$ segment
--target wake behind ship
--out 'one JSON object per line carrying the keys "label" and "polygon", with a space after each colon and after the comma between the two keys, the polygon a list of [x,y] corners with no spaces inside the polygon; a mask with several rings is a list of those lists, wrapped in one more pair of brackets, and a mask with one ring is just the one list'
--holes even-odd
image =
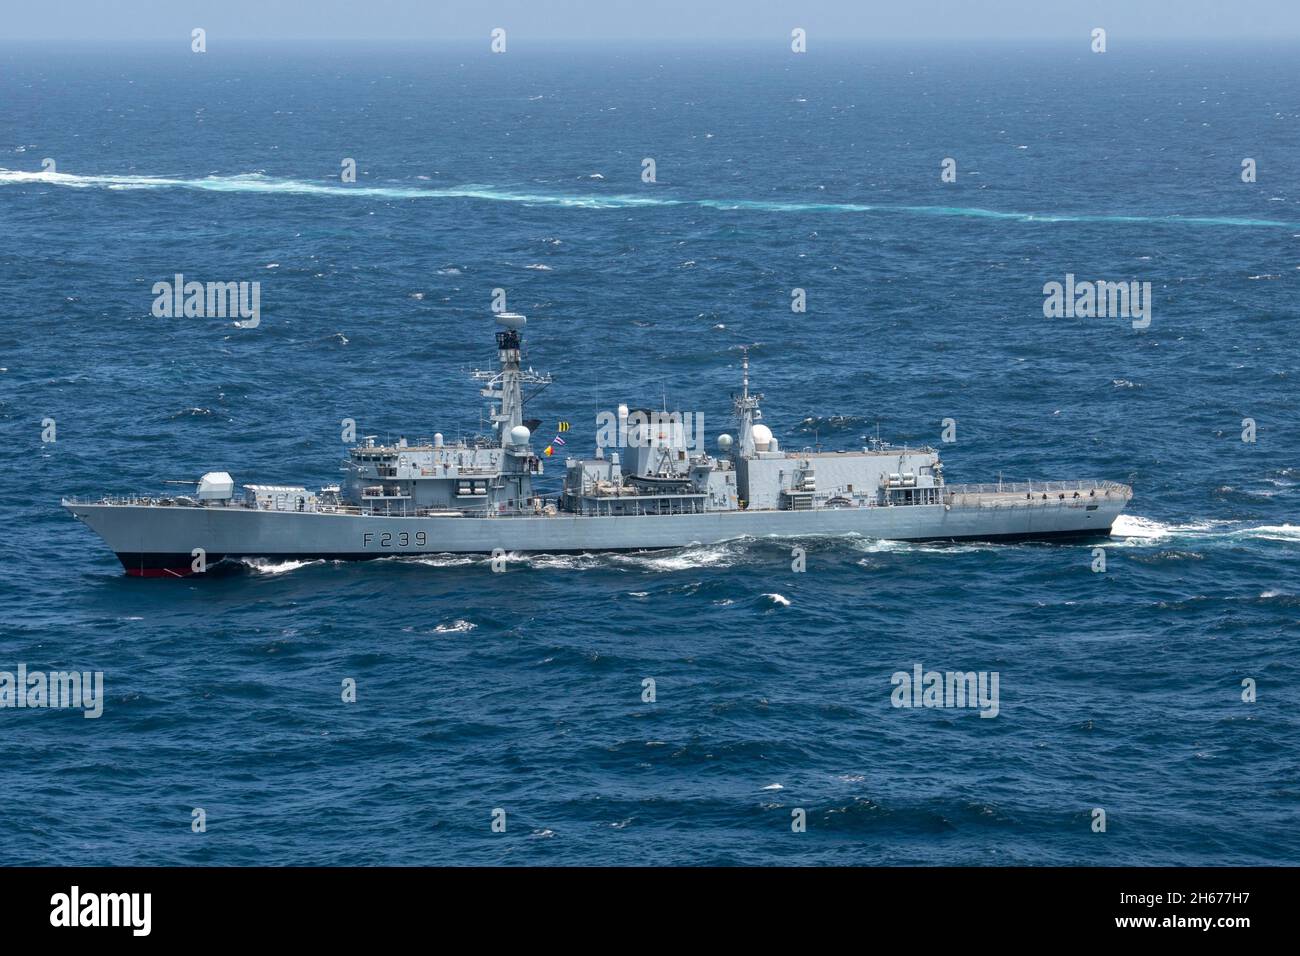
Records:
{"label": "wake behind ship", "polygon": [[339,560],[445,553],[505,554],[651,550],[712,543],[749,536],[857,536],[902,541],[968,540],[1001,541],[1106,535],[1133,495],[1129,485],[1091,480],[955,485],[946,483],[939,455],[933,448],[894,447],[876,439],[858,450],[785,452],[762,419],[760,394],[750,393],[746,355],[741,394],[734,399],[737,433],[718,436],[716,456],[689,441],[682,414],[618,410],[614,441],[598,442],[594,458],[568,458],[559,495],[534,491],[534,479],[545,471],[524,416],[523,386],[549,383],[549,377],[521,367],[523,315],[497,314],[498,370],[479,372],[494,434],[448,445],[438,433],[429,441],[380,445],[370,438],[350,450],[343,483],[313,492],[300,485],[245,485],[239,497],[229,473],[204,474],[193,496],[63,499],[63,506],[103,538],[130,575],[150,577],[202,575],[224,559]]}

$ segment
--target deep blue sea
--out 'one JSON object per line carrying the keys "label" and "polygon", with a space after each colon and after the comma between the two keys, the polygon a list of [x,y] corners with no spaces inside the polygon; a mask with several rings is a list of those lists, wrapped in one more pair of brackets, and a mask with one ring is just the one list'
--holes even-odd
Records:
{"label": "deep blue sea", "polygon": [[[1300,49],[1277,47],[1142,47],[1093,54],[1078,46],[714,48],[415,46],[68,46],[0,46],[0,669],[104,671],[105,712],[0,709],[0,864],[1300,864],[1300,547],[1297,362],[1300,357]],[[528,318],[527,361],[556,379],[529,407],[544,422],[573,421],[567,451],[590,453],[595,415],[623,402],[703,411],[710,436],[725,430],[745,344],[768,423],[785,446],[860,447],[866,434],[939,445],[944,418],[957,421],[957,442],[942,446],[950,482],[1095,477],[1131,483],[1136,494],[1096,574],[1091,545],[905,545],[856,540],[751,540],[640,555],[532,556],[495,575],[486,560],[453,558],[247,566],[238,574],[198,580],[130,580],[102,542],[59,508],[60,496],[165,491],[162,482],[226,468],[238,482],[337,482],[342,418],[383,437],[477,432],[481,401],[466,371],[495,361],[488,310],[496,287]],[[152,285],[178,273],[202,281],[261,281],[261,326],[151,315]],[[999,673],[1001,712],[894,708],[890,675],[914,667]],[[1152,321],[1043,317],[1043,285],[1066,277],[1152,283]],[[807,547],[807,572],[791,571],[791,545]],[[957,160],[957,182],[940,182],[943,158]],[[793,288],[806,289],[807,313],[790,311]]]}

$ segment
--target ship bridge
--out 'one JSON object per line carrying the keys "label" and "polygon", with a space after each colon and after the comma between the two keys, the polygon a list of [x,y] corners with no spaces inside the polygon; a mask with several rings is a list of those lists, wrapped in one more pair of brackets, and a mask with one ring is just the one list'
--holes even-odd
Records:
{"label": "ship bridge", "polygon": [[474,378],[485,383],[480,393],[488,400],[488,417],[493,424],[494,436],[446,443],[441,433],[412,443],[403,438],[395,444],[376,444],[373,436],[351,450],[342,470],[347,474],[342,486],[343,501],[369,514],[404,515],[438,513],[493,515],[532,513],[543,507],[532,491],[532,477],[544,473],[543,461],[531,451],[531,430],[523,423],[524,385],[549,385],[551,376],[520,368],[522,348],[521,333],[526,323],[525,316],[502,312],[494,318],[502,328],[496,335],[499,369],[473,372]]}

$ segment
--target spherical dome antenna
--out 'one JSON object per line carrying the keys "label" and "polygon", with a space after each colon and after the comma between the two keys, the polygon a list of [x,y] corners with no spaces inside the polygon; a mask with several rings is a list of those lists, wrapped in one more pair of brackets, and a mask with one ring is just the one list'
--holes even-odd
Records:
{"label": "spherical dome antenna", "polygon": [[510,432],[510,440],[513,445],[527,445],[531,437],[531,433],[527,426],[519,425],[512,428]]}

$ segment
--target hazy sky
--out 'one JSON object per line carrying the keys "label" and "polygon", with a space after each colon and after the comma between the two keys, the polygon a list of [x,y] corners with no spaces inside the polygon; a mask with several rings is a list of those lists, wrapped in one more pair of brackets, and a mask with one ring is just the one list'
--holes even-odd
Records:
{"label": "hazy sky", "polygon": [[810,46],[820,40],[922,40],[1075,38],[1098,26],[1106,28],[1112,49],[1126,40],[1300,38],[1300,0],[33,0],[5,0],[0,25],[0,39],[151,40],[184,38],[195,25],[207,29],[211,46],[218,39],[389,39],[422,40],[486,38],[492,27],[504,27],[514,45],[536,40],[658,39],[786,42],[792,26],[808,29]]}

